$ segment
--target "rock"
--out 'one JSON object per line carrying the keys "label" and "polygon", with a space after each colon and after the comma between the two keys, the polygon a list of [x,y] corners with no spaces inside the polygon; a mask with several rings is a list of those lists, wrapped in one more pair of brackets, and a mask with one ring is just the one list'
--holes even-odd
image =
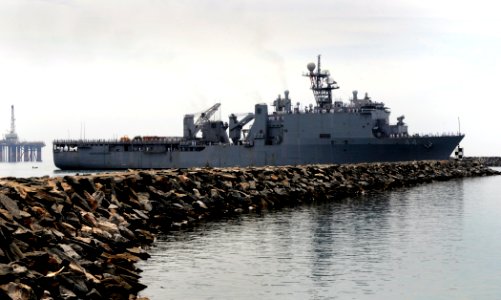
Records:
{"label": "rock", "polygon": [[21,283],[9,282],[10,283],[0,285],[0,290],[3,290],[7,296],[8,296],[12,299],[17,300],[36,300],[37,298],[32,288],[29,286],[25,284]]}
{"label": "rock", "polygon": [[102,295],[94,288],[92,290],[88,292],[85,296],[85,299],[92,299],[90,300],[99,299],[103,299]]}
{"label": "rock", "polygon": [[127,248],[127,251],[132,254],[142,259],[146,259],[150,257],[150,255],[144,250],[138,247],[135,247],[131,248]]}
{"label": "rock", "polygon": [[19,219],[21,216],[19,208],[16,202],[6,195],[0,193],[0,204],[15,218]]}
{"label": "rock", "polygon": [[97,227],[102,230],[106,232],[111,234],[115,234],[119,233],[119,230],[117,225],[116,224],[103,219],[99,219],[98,221],[97,219]]}
{"label": "rock", "polygon": [[46,275],[46,277],[50,278],[55,277],[65,270],[66,267],[64,266],[59,269],[60,270],[54,271],[49,271]]}
{"label": "rock", "polygon": [[71,246],[66,244],[59,244],[59,246],[64,252],[67,256],[73,259],[79,259],[80,257],[77,252],[75,252]]}
{"label": "rock", "polygon": [[80,206],[82,208],[86,211],[90,211],[92,210],[88,203],[86,199],[82,198],[79,194],[75,193],[74,192],[71,196],[71,202],[76,205]]}
{"label": "rock", "polygon": [[240,182],[239,185],[241,190],[245,191],[249,189],[250,188],[250,184],[247,182]]}
{"label": "rock", "polygon": [[127,239],[131,240],[135,240],[136,238],[135,234],[129,229],[126,227],[122,225],[119,225],[119,229],[120,235]]}
{"label": "rock", "polygon": [[149,212],[145,211],[144,212],[142,211],[137,209],[133,209],[134,212],[141,218],[145,220],[148,220],[149,218],[150,217],[146,214]]}
{"label": "rock", "polygon": [[210,194],[210,196],[213,198],[218,198],[220,197],[219,190],[214,188],[213,187],[210,191],[211,196]]}
{"label": "rock", "polygon": [[99,226],[98,221],[94,215],[93,213],[84,211],[79,212],[81,213],[82,221],[85,221],[88,226],[97,227]]}
{"label": "rock", "polygon": [[[84,193],[85,199],[86,199],[91,210],[94,211],[100,206],[100,203],[96,197],[95,197],[87,192],[88,191],[84,191]],[[104,195],[101,199],[100,197],[100,200],[101,202],[103,197],[104,199]],[[98,196],[101,194],[97,194]]]}
{"label": "rock", "polygon": [[207,205],[202,201],[201,200],[197,200],[196,202],[200,208],[207,209],[208,209]]}
{"label": "rock", "polygon": [[233,183],[230,181],[222,181],[222,185],[226,188],[231,189],[233,188]]}
{"label": "rock", "polygon": [[75,293],[71,290],[61,285],[60,287],[59,285],[59,292],[62,298],[65,299],[77,299],[77,297]]}

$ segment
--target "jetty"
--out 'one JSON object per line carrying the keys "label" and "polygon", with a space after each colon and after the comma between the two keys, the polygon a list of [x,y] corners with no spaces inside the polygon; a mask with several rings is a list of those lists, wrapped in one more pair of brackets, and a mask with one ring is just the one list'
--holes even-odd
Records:
{"label": "jetty", "polygon": [[347,197],[452,179],[501,174],[476,161],[454,161],[450,160],[389,163],[291,166],[277,167],[172,169],[155,171],[131,170],[126,172],[57,177],[25,178],[0,178],[0,299],[137,299],[138,292],[145,287],[139,282],[141,272],[134,263],[149,257],[147,250],[158,234],[191,227],[204,222],[236,217],[241,214],[257,213],[308,204],[330,201],[341,201]]}
{"label": "jetty", "polygon": [[14,107],[12,104],[11,109],[11,127],[9,133],[5,134],[4,139],[0,140],[0,162],[42,162],[42,149],[46,144],[42,141],[20,141],[16,132],[15,127]]}
{"label": "jetty", "polygon": [[485,165],[493,167],[501,167],[501,157],[499,156],[479,156],[475,157],[466,157],[463,159],[468,160],[478,161]]}

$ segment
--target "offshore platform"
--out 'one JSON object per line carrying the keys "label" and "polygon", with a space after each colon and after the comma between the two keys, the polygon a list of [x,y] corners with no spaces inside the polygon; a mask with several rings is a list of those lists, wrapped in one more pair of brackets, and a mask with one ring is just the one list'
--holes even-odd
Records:
{"label": "offshore platform", "polygon": [[42,141],[36,141],[32,142],[28,141],[20,141],[16,132],[15,127],[14,107],[12,104],[11,109],[11,127],[9,133],[5,134],[4,139],[0,140],[0,162],[42,162],[42,149],[46,144]]}

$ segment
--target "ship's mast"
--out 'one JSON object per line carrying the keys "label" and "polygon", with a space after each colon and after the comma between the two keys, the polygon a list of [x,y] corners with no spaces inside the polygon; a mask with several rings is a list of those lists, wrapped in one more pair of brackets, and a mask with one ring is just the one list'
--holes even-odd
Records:
{"label": "ship's mast", "polygon": [[317,64],[316,66],[315,63],[309,63],[307,66],[309,73],[303,75],[310,78],[311,86],[315,99],[317,103],[317,107],[323,109],[330,109],[332,106],[332,90],[338,89],[337,82],[330,77],[330,73],[326,70],[322,71],[321,68],[321,57],[319,54]]}

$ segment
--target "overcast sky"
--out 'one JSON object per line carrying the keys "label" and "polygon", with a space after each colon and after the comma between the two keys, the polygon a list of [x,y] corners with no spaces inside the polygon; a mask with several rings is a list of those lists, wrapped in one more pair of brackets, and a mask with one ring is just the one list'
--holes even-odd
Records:
{"label": "overcast sky", "polygon": [[501,138],[499,120],[501,67],[498,57],[501,52],[501,30],[500,5],[490,0],[464,1],[440,0],[272,0],[185,0],[181,1],[161,0],[0,0],[0,131],[5,134],[10,126],[10,104],[15,105],[17,133],[23,140],[45,140],[48,145],[55,138],[81,138],[84,126],[86,138],[109,138],[140,135],[182,135],[183,114],[200,112],[218,101],[222,103],[221,118],[226,121],[229,114],[252,112],[255,103],[270,103],[287,88],[294,102],[301,102],[303,106],[313,102],[308,80],[300,75],[306,70],[306,64],[322,54],[323,67],[329,70],[341,88],[335,92],[335,97],[347,100],[355,89],[385,103],[392,111],[391,121],[404,114],[411,133],[458,132],[458,116],[466,138],[462,144],[467,155],[501,155]]}

